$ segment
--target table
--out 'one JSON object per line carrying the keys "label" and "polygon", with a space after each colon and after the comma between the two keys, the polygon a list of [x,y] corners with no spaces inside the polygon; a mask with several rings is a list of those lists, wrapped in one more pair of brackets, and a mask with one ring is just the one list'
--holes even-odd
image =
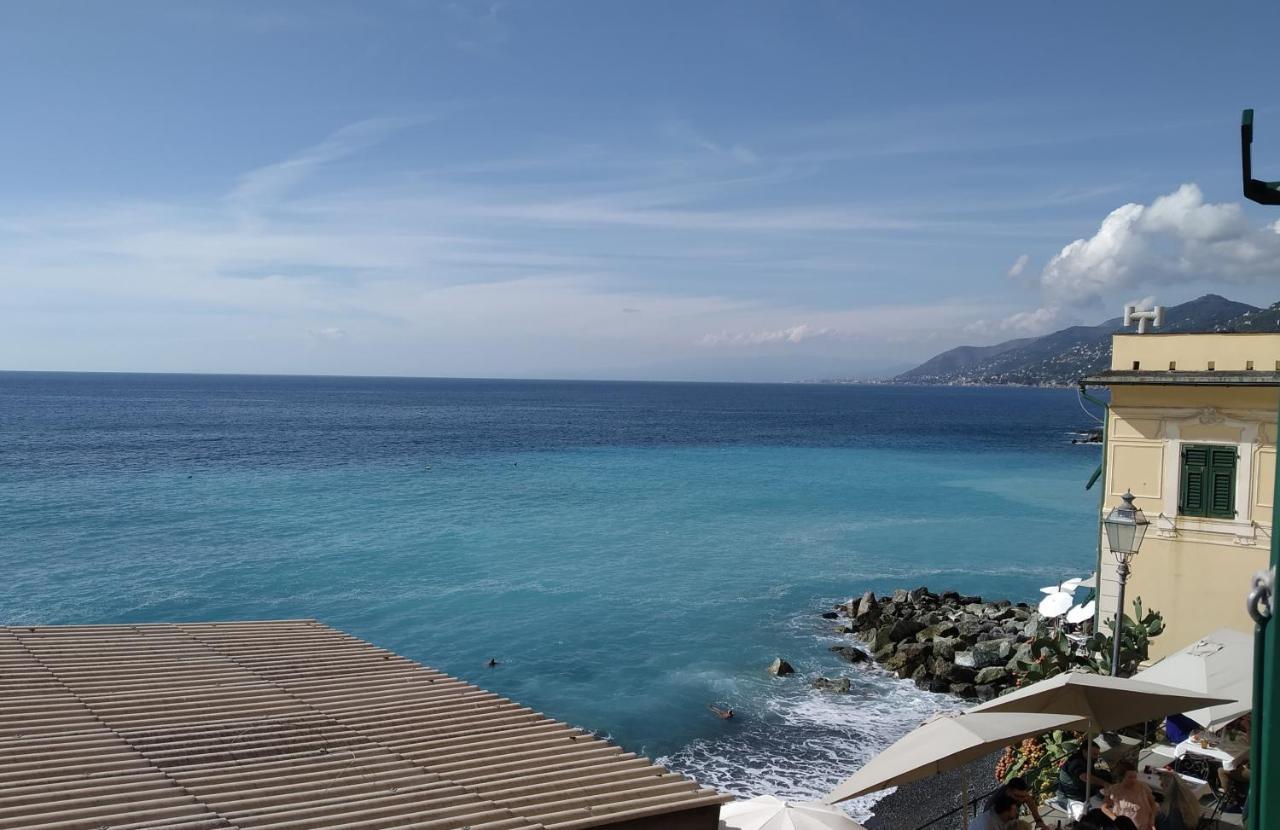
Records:
{"label": "table", "polygon": [[[1201,732],[1183,741],[1175,746],[1175,758],[1181,758],[1188,753],[1219,762],[1223,769],[1230,771],[1249,757],[1250,744],[1245,740],[1230,740],[1209,732]],[[1207,742],[1207,746],[1202,746],[1201,741]]]}
{"label": "table", "polygon": [[[1212,795],[1212,791],[1207,782],[1202,779],[1178,773],[1165,772],[1168,774],[1176,774],[1188,787],[1195,798],[1199,800],[1207,796]],[[1149,786],[1157,794],[1163,791],[1163,782],[1160,775],[1156,773],[1143,773],[1138,774],[1138,779]]]}

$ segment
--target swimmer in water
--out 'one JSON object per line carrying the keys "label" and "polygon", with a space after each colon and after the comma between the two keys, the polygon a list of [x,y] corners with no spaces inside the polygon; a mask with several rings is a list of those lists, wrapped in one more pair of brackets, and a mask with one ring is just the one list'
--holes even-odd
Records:
{"label": "swimmer in water", "polygon": [[707,708],[720,718],[726,720],[734,718],[734,711],[731,707],[723,710],[713,705],[711,705]]}
{"label": "swimmer in water", "polygon": [[499,665],[495,658],[490,658],[486,665],[490,668],[497,667]]}

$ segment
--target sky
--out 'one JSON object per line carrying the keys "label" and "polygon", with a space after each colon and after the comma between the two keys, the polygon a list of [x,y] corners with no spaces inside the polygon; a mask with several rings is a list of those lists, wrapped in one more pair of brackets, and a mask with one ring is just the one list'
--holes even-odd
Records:
{"label": "sky", "polygon": [[991,343],[1118,315],[1126,302],[1174,304],[1211,291],[1260,306],[1280,300],[1280,213],[1240,199],[1238,128],[1241,108],[1256,108],[1255,176],[1280,180],[1280,3],[919,3],[542,0],[327,2],[42,2],[0,4],[0,369],[767,381],[875,377],[903,370],[952,345]]}

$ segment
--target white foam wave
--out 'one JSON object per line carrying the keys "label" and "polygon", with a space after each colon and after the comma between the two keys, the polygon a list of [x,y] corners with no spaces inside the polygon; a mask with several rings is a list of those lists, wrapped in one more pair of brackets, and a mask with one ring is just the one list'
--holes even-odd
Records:
{"label": "white foam wave", "polygon": [[[722,737],[696,740],[677,752],[660,759],[661,763],[722,791],[746,798],[769,793],[785,798],[803,800],[820,799],[837,784],[930,715],[950,706],[950,699],[918,690],[914,685],[879,672],[861,672],[853,678],[855,686],[849,695],[833,695],[815,691],[802,682],[778,685],[762,703],[759,716],[733,724],[731,732]],[[874,804],[888,792],[850,801],[844,806],[853,817],[866,820]]]}

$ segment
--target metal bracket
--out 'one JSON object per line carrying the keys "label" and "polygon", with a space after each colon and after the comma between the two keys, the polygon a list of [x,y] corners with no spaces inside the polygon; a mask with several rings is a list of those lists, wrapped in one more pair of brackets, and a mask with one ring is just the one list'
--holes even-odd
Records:
{"label": "metal bracket", "polygon": [[1257,625],[1262,626],[1272,617],[1274,610],[1273,600],[1276,574],[1274,568],[1258,572],[1252,579],[1252,589],[1247,600],[1247,611]]}

